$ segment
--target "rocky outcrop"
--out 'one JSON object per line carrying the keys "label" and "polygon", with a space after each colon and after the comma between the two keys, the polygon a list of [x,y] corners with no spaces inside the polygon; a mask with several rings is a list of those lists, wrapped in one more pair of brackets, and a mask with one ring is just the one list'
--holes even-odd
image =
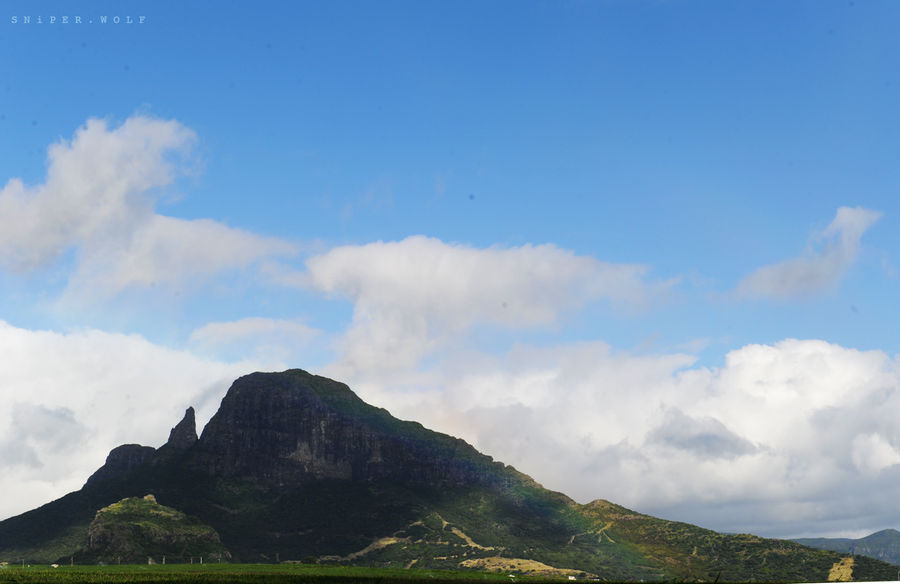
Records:
{"label": "rocky outcrop", "polygon": [[195,419],[195,412],[193,407],[188,407],[183,418],[171,431],[166,446],[176,450],[184,450],[188,449],[198,441]]}
{"label": "rocky outcrop", "polygon": [[136,444],[127,444],[115,448],[108,454],[105,464],[88,478],[86,485],[91,485],[108,480],[115,480],[123,477],[132,471],[143,466],[154,456],[156,449]]}
{"label": "rocky outcrop", "polygon": [[256,373],[239,378],[229,389],[218,411],[197,438],[194,408],[188,408],[183,418],[171,431],[167,443],[159,449],[136,445],[120,446],[111,452],[105,465],[89,479],[88,484],[111,478],[119,478],[145,464],[156,466],[184,465],[183,469],[215,477],[251,477],[266,487],[287,489],[323,479],[340,479],[364,482],[388,480],[405,484],[430,486],[479,484],[503,488],[524,484],[535,485],[530,478],[480,453],[463,440],[425,429],[421,424],[397,420],[385,410],[366,404],[344,384],[297,369],[279,373]]}
{"label": "rocky outcrop", "polygon": [[256,373],[236,380],[223,400],[219,410],[205,428],[194,450],[190,465],[213,476],[251,476],[269,487],[288,488],[321,479],[343,479],[362,481],[388,479],[406,484],[457,485],[476,483],[502,485],[530,481],[527,477],[479,452],[462,440],[427,430],[418,423],[398,421],[385,410],[367,405],[344,384],[299,370],[273,374]]}
{"label": "rocky outcrop", "polygon": [[193,407],[189,407],[181,421],[171,429],[168,441],[161,449],[135,444],[127,444],[114,448],[107,457],[105,464],[87,479],[86,486],[93,485],[109,480],[115,481],[148,464],[163,464],[169,461],[174,453],[189,451],[198,440],[196,431],[195,414]]}
{"label": "rocky outcrop", "polygon": [[141,498],[127,498],[99,510],[89,527],[86,545],[79,554],[81,560],[93,563],[135,563],[168,561],[172,563],[187,561],[191,558],[228,559],[230,555],[221,542],[217,532],[197,519],[186,515],[177,510],[159,504],[152,494]]}

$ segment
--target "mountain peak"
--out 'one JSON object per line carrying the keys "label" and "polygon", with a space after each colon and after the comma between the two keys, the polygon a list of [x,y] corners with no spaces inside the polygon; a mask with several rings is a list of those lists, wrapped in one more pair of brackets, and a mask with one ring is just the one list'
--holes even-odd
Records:
{"label": "mountain peak", "polygon": [[195,412],[193,407],[188,407],[183,418],[171,431],[166,445],[176,450],[184,450],[190,448],[199,440],[196,431]]}
{"label": "mountain peak", "polygon": [[895,537],[900,538],[900,531],[892,528],[887,528],[871,534],[866,538],[878,537],[876,536],[882,536]]}
{"label": "mountain peak", "polygon": [[194,450],[193,463],[196,469],[218,476],[252,476],[269,487],[288,488],[323,479],[339,479],[359,481],[390,479],[420,484],[463,484],[472,481],[485,483],[522,482],[526,477],[478,452],[463,440],[428,430],[417,423],[398,420],[383,409],[366,404],[345,384],[298,369],[277,373],[255,373],[237,379],[226,394],[218,411],[206,426]]}
{"label": "mountain peak", "polygon": [[145,464],[156,452],[155,448],[134,444],[126,444],[117,447],[110,451],[103,466],[93,473],[86,482],[86,486],[109,479],[117,479],[122,477]]}

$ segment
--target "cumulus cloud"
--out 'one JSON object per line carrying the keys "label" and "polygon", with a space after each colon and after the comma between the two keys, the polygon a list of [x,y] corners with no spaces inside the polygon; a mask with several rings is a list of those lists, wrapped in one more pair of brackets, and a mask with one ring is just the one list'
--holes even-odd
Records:
{"label": "cumulus cloud", "polygon": [[858,207],[841,207],[828,227],[813,238],[821,247],[802,257],[793,258],[771,265],[761,267],[743,279],[736,288],[736,293],[739,297],[784,299],[805,297],[822,292],[834,286],[857,257],[861,238],[865,231],[881,217],[880,212]]}
{"label": "cumulus cloud", "polygon": [[273,238],[264,238],[243,230],[226,226],[211,220],[186,220],[158,215],[153,215],[131,233],[124,247],[111,245],[102,249],[92,249],[83,259],[69,291],[77,292],[100,289],[113,293],[132,287],[143,287],[178,284],[208,277],[223,271],[245,267],[260,259],[273,255],[292,253],[292,245]]}
{"label": "cumulus cloud", "polygon": [[27,270],[55,261],[69,247],[105,236],[125,236],[152,211],[152,201],[144,195],[150,190],[169,184],[175,177],[175,166],[166,158],[167,153],[185,155],[196,138],[193,133],[176,122],[134,117],[112,131],[104,120],[91,119],[77,131],[71,142],[62,140],[48,148],[48,167],[46,183],[28,188],[18,179],[11,179],[0,193],[0,260],[7,268]]}
{"label": "cumulus cloud", "polygon": [[530,474],[546,486],[567,493],[582,501],[604,497],[632,508],[725,531],[746,531],[776,536],[793,536],[847,528],[847,517],[854,517],[854,528],[875,530],[900,521],[894,500],[880,493],[900,475],[900,433],[893,422],[900,414],[900,370],[896,361],[879,351],[860,351],[817,340],[787,340],[771,345],[749,345],[730,352],[721,368],[696,367],[690,355],[642,356],[616,352],[599,342],[549,348],[517,347],[497,358],[463,356],[429,372],[421,391],[399,390],[382,381],[359,381],[354,385],[366,398],[398,415],[465,438],[486,452]]}
{"label": "cumulus cloud", "polygon": [[375,372],[386,369],[411,368],[445,342],[479,325],[516,329],[552,326],[592,301],[607,300],[627,309],[642,308],[666,292],[672,283],[647,282],[645,266],[606,263],[550,245],[479,248],[442,242],[437,239],[418,236],[398,241],[338,247],[309,259],[302,282],[307,288],[350,299],[354,304],[353,322],[341,346],[345,375],[358,371]]}
{"label": "cumulus cloud", "polygon": [[74,249],[77,265],[68,290],[84,298],[94,295],[111,296],[127,288],[176,283],[201,278],[223,270],[243,268],[260,259],[294,252],[293,246],[284,241],[263,237],[209,220],[183,220],[160,215],[154,212],[159,193],[187,169],[186,162],[197,136],[178,122],[135,116],[114,128],[105,120],[89,119],[69,141],[61,140],[48,149],[46,181],[29,187],[19,179],[11,179],[0,192],[0,267],[23,273],[52,265]]}
{"label": "cumulus cloud", "polygon": [[258,363],[247,361],[230,363],[200,358],[189,353],[159,347],[138,336],[104,333],[93,329],[65,334],[21,329],[0,321],[0,403],[0,493],[0,519],[25,511],[80,488],[89,475],[102,465],[109,450],[125,442],[159,446],[168,438],[168,430],[178,422],[188,406],[197,407],[198,423],[203,424],[213,413],[231,382],[239,376],[261,368]]}

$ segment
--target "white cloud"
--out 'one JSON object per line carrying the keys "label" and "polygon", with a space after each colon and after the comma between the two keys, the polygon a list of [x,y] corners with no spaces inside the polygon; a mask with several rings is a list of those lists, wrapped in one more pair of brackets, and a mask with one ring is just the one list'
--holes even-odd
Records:
{"label": "white cloud", "polygon": [[716,418],[708,416],[698,419],[684,414],[681,410],[673,408],[667,411],[662,423],[647,434],[647,444],[671,448],[675,450],[694,454],[703,459],[732,458],[756,452],[756,448],[750,441],[735,434]]}
{"label": "white cloud", "polygon": [[102,465],[109,450],[125,442],[159,446],[167,439],[169,429],[177,423],[189,405],[197,409],[198,424],[205,423],[215,410],[231,382],[237,377],[260,368],[255,362],[227,363],[199,358],[189,353],[162,348],[134,335],[111,334],[90,330],[66,334],[23,330],[0,321],[0,431],[0,493],[0,518],[26,511],[81,487],[89,475]]}
{"label": "white cloud", "polygon": [[479,249],[463,245],[448,244],[437,239],[418,236],[394,242],[338,247],[309,259],[303,282],[308,288],[351,299],[354,304],[353,322],[340,348],[345,356],[337,372],[347,375],[357,371],[377,372],[381,370],[412,369],[425,356],[478,324],[513,329],[552,326],[592,301],[607,300],[627,309],[641,309],[666,292],[672,283],[647,283],[645,266],[606,263],[550,245]]}
{"label": "white cloud", "polygon": [[242,268],[269,256],[293,253],[293,245],[273,238],[266,238],[210,220],[186,220],[158,215],[153,215],[131,233],[127,242],[121,240],[122,247],[112,244],[94,247],[86,254],[69,288],[69,293],[80,297],[98,289],[113,294],[131,287],[173,286],[207,278],[223,271]]}
{"label": "white cloud", "polygon": [[196,140],[194,133],[177,122],[134,116],[112,129],[105,120],[89,119],[70,141],[62,140],[48,148],[48,168],[45,183],[28,187],[19,179],[11,179],[0,192],[0,267],[21,272],[47,267],[60,260],[67,251],[75,249],[77,266],[69,285],[69,295],[82,299],[112,296],[127,288],[171,284],[206,277],[219,271],[246,267],[259,259],[293,253],[293,246],[284,241],[262,237],[209,220],[184,220],[161,216],[154,211],[159,191],[170,185],[185,169],[184,162]]}
{"label": "white cloud", "polygon": [[892,466],[900,464],[900,452],[890,444],[883,435],[868,433],[858,435],[853,439],[852,448],[852,460],[854,464],[860,471],[870,474],[876,474]]}
{"label": "white cloud", "polygon": [[298,319],[277,319],[257,317],[251,317],[235,321],[210,323],[193,331],[190,336],[190,342],[199,347],[239,358],[253,354],[257,359],[271,364],[268,369],[288,368],[294,355],[323,333]]}
{"label": "white cloud", "polygon": [[46,183],[28,188],[18,179],[12,179],[0,193],[0,260],[5,266],[21,270],[31,269],[55,261],[67,248],[100,239],[125,237],[152,212],[152,201],[146,196],[149,190],[167,185],[175,178],[175,166],[167,159],[166,154],[186,154],[195,140],[194,134],[176,122],[133,117],[112,131],[104,120],[91,119],[77,131],[71,143],[63,140],[48,148],[48,167]]}
{"label": "white cloud", "polygon": [[858,207],[840,207],[830,225],[813,239],[816,243],[823,242],[821,249],[812,251],[806,255],[759,268],[742,280],[736,288],[736,294],[740,297],[785,299],[797,297],[801,298],[827,290],[835,285],[854,261],[858,253],[861,238],[865,231],[881,217],[880,212]]}
{"label": "white cloud", "polygon": [[255,317],[251,317],[235,321],[210,323],[192,332],[191,341],[216,343],[225,342],[230,342],[261,334],[265,335],[273,333],[286,333],[299,339],[307,339],[316,335],[318,331],[308,326],[299,320],[289,320]]}

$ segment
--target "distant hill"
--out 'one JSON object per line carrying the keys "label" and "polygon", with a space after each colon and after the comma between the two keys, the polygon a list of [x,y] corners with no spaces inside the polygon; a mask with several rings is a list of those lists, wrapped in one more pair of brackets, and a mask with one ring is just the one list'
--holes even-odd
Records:
{"label": "distant hill", "polygon": [[857,554],[881,560],[900,567],[900,532],[893,529],[886,529],[858,539],[838,538],[814,538],[796,539],[792,541],[817,549],[830,550],[846,554]]}
{"label": "distant hill", "polygon": [[[150,529],[163,534],[194,534],[192,544],[215,546],[214,532],[235,562],[305,561],[375,566],[502,570],[508,572],[624,580],[767,581],[821,581],[851,576],[856,580],[887,580],[896,576],[894,567],[877,560],[812,549],[792,542],[741,535],[723,535],[691,525],[646,516],[602,500],[580,506],[565,495],[545,489],[528,476],[481,453],[462,440],[392,417],[387,411],[366,404],[345,385],[298,369],[279,373],[255,373],[236,380],[198,439],[192,410],[171,430],[168,442],[158,449],[137,445],[117,446],[81,490],[0,523],[0,560],[47,562],[74,555],[76,564],[110,560],[109,550],[99,552],[90,538],[98,519],[135,504],[145,516],[164,513],[177,521]],[[139,545],[139,556],[169,554],[152,539]],[[159,504],[140,498],[152,492]],[[181,557],[195,552],[187,544]]]}
{"label": "distant hill", "polygon": [[195,559],[199,562],[205,557],[207,561],[230,560],[230,555],[222,544],[216,531],[207,525],[174,509],[160,505],[151,493],[142,498],[134,497],[125,499],[99,510],[88,528],[86,545],[78,554],[80,562],[113,564],[158,561],[173,563],[187,563]]}

